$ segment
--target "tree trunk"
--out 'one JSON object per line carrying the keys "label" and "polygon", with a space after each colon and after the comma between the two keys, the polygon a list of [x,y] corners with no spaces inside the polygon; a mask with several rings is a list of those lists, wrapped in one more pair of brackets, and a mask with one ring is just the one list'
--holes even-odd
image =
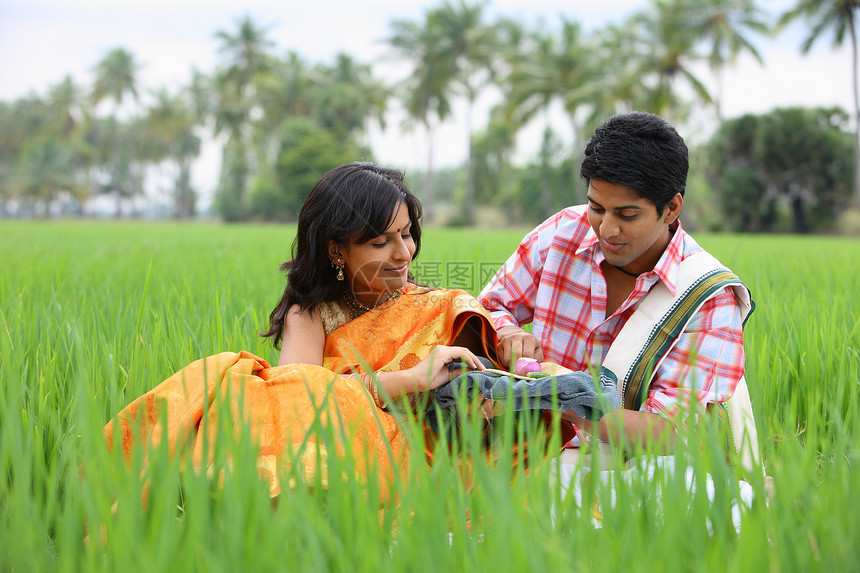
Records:
{"label": "tree trunk", "polygon": [[571,178],[572,204],[577,204],[581,203],[579,192],[580,187],[579,176],[581,165],[578,165],[579,150],[584,148],[584,144],[579,141],[578,132],[578,128],[575,116],[575,110],[569,113],[572,137],[571,150]]}
{"label": "tree trunk", "polygon": [[179,173],[176,180],[174,218],[183,219],[188,219],[194,216],[196,199],[195,194],[190,182],[190,163],[186,157],[179,162]]}
{"label": "tree trunk", "polygon": [[852,44],[852,61],[853,65],[852,70],[855,130],[854,153],[854,198],[856,207],[860,209],[860,88],[858,85],[858,47],[855,27],[854,12],[852,11],[849,17],[849,28]]}
{"label": "tree trunk", "polygon": [[796,196],[791,201],[791,205],[795,232],[798,233],[804,234],[809,232],[809,230],[807,222],[804,202],[800,196]]}
{"label": "tree trunk", "polygon": [[432,125],[426,124],[427,134],[427,164],[425,176],[425,221],[432,222],[435,217],[434,175],[433,159],[434,137],[434,131]]}
{"label": "tree trunk", "polygon": [[548,219],[552,214],[552,205],[550,195],[550,182],[552,157],[550,156],[552,131],[550,125],[552,124],[547,120],[547,125],[544,131],[544,137],[541,149],[541,178],[540,187],[541,215],[543,220]]}
{"label": "tree trunk", "polygon": [[545,162],[541,179],[540,193],[542,210],[541,217],[542,215],[542,220],[546,220],[553,214],[551,204],[550,197],[549,180],[548,182],[550,166]]}
{"label": "tree trunk", "polygon": [[758,231],[761,232],[768,232],[772,229],[777,217],[776,200],[771,200],[767,202],[763,215],[761,216]]}
{"label": "tree trunk", "polygon": [[723,71],[722,66],[716,66],[714,70],[716,85],[715,92],[716,90],[716,95],[714,99],[715,107],[718,123],[721,124],[723,119],[722,110],[723,88]]}
{"label": "tree trunk", "polygon": [[464,212],[466,220],[471,224],[475,221],[475,216],[474,185],[472,169],[472,114],[473,98],[469,97],[467,100],[466,112],[467,142],[466,176],[464,195]]}

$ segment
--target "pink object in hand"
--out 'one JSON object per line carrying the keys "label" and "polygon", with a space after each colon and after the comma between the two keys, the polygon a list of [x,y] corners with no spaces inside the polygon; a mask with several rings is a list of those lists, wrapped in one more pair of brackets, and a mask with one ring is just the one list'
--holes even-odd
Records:
{"label": "pink object in hand", "polygon": [[529,373],[534,372],[541,372],[542,368],[539,362],[532,358],[520,358],[515,362],[514,371],[515,373],[521,376],[525,376]]}

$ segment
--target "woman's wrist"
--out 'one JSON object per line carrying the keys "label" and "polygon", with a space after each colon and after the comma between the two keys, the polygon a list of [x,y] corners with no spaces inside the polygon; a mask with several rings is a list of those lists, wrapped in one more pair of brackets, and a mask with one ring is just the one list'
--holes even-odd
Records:
{"label": "woman's wrist", "polygon": [[423,386],[411,370],[403,370],[401,371],[369,372],[360,375],[360,379],[378,404],[382,407],[385,402],[398,399],[405,395],[410,394],[420,393]]}
{"label": "woman's wrist", "polygon": [[408,371],[391,371],[389,372],[377,372],[375,375],[380,386],[380,394],[387,395],[390,399],[395,399],[407,394],[416,391],[411,387],[415,386],[411,376],[409,376]]}

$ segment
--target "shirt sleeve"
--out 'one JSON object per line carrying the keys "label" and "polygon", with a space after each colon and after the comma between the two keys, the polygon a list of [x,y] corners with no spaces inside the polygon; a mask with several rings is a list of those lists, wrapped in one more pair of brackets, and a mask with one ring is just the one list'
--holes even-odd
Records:
{"label": "shirt sleeve", "polygon": [[728,287],[703,305],[683,331],[678,341],[660,365],[641,410],[662,415],[678,426],[686,423],[690,411],[689,404],[696,402],[704,407],[709,404],[723,402],[730,398],[744,372],[743,323],[741,309]]}
{"label": "shirt sleeve", "polygon": [[525,237],[516,250],[494,276],[478,296],[478,300],[489,312],[497,330],[505,326],[513,325],[520,327],[533,321],[535,302],[547,251],[554,237],[562,212],[552,217],[533,230]]}

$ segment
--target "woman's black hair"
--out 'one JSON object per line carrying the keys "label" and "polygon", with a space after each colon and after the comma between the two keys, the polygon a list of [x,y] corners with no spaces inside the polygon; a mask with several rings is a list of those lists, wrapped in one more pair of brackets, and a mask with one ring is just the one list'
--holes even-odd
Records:
{"label": "woman's black hair", "polygon": [[587,183],[594,179],[631,188],[640,196],[654,203],[658,214],[662,214],[666,205],[677,193],[684,195],[689,165],[688,150],[684,140],[671,125],[657,115],[641,112],[631,112],[613,116],[598,127],[586,146],[585,154],[580,173]]}
{"label": "woman's black hair", "polygon": [[[260,336],[271,338],[275,348],[280,348],[286,316],[290,308],[297,304],[305,312],[312,312],[320,302],[336,299],[341,295],[343,284],[336,279],[337,273],[329,258],[329,241],[342,245],[366,243],[384,233],[391,223],[401,202],[405,202],[411,223],[410,233],[415,245],[414,260],[420,252],[421,236],[420,220],[422,213],[420,201],[406,188],[402,171],[365,162],[356,162],[334,168],[321,178],[305,200],[299,214],[297,234],[292,246],[292,258],[280,266],[281,271],[287,272],[287,283],[281,298],[269,316],[269,329]],[[410,273],[408,280],[413,281]]]}

